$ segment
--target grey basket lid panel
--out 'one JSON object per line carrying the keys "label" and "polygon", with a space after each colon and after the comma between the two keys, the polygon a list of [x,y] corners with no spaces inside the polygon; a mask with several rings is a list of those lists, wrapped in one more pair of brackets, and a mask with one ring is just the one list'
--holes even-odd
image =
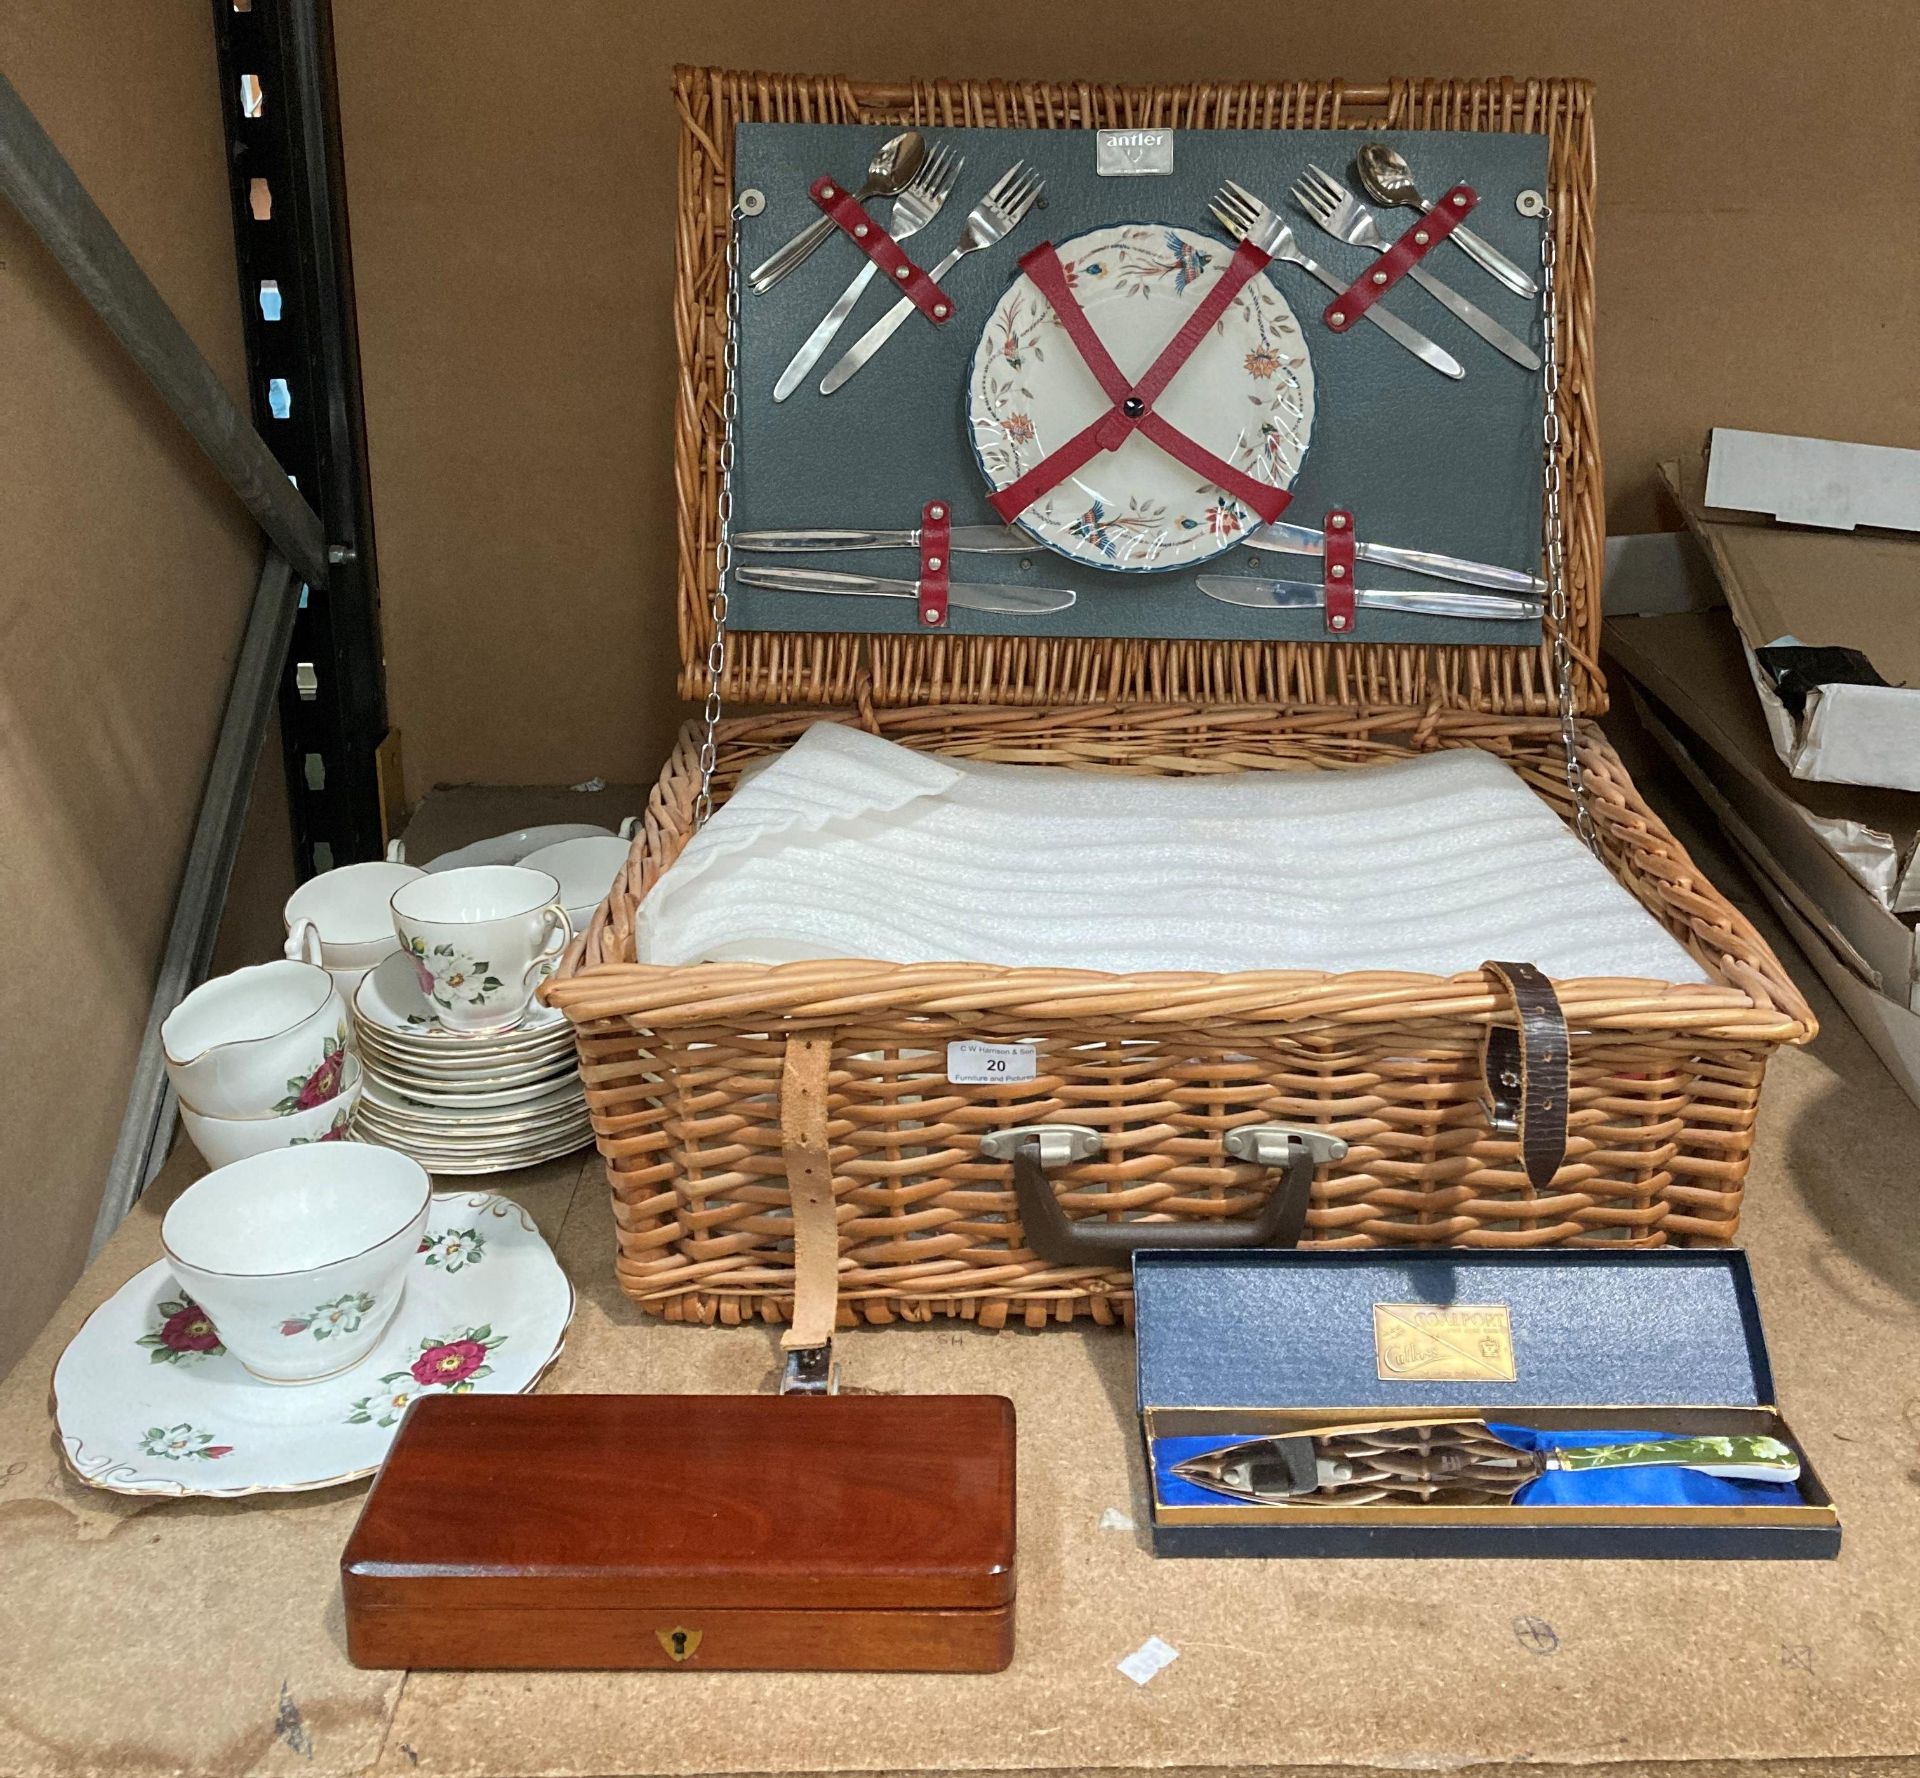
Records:
{"label": "grey basket lid panel", "polygon": [[[1736,1250],[1478,1252],[1464,1249],[1397,1253],[1286,1251],[1196,1253],[1146,1250],[1135,1256],[1134,1274],[1139,1400],[1144,1407],[1400,1407],[1771,1406],[1774,1389],[1746,1256]],[[1378,1374],[1373,1326],[1375,1305],[1502,1305],[1507,1310],[1517,1373],[1511,1382],[1383,1380]]]}
{"label": "grey basket lid panel", "polygon": [[[1326,237],[1289,204],[1287,188],[1314,162],[1353,185],[1354,131],[1179,131],[1172,175],[1099,177],[1093,131],[929,129],[925,134],[965,155],[965,171],[939,219],[907,245],[916,263],[930,267],[960,239],[967,210],[1011,163],[1024,159],[1046,177],[1045,200],[1007,241],[963,259],[948,279],[957,314],[942,328],[915,314],[852,381],[826,398],[818,381],[895,297],[874,282],[802,389],[776,405],[771,390],[790,358],[862,263],[851,242],[835,237],[767,294],[741,293],[734,528],[910,528],[929,499],[951,500],[955,524],[996,524],[964,414],[967,371],[983,323],[1029,247],[1119,221],[1163,221],[1215,233],[1207,205],[1224,179],[1235,178],[1287,214],[1305,251],[1340,276],[1356,278],[1374,256]],[[1317,415],[1287,519],[1318,528],[1328,508],[1352,507],[1359,536],[1537,572],[1541,553],[1541,388],[1538,376],[1503,358],[1424,292],[1403,281],[1387,305],[1462,362],[1464,381],[1445,379],[1369,324],[1336,336],[1319,319],[1332,294],[1301,269],[1278,262],[1267,272],[1300,319],[1314,361]],[[954,578],[1072,588],[1081,596],[1070,611],[1030,619],[952,612],[952,633],[1308,641],[1328,639],[1319,611],[1256,611],[1223,604],[1197,590],[1198,573],[1318,581],[1317,560],[1235,548],[1201,567],[1149,574],[1108,572],[1070,561],[1036,542],[1029,553],[956,557]],[[750,268],[818,214],[807,188],[821,174],[855,180],[889,127],[742,123],[735,131],[735,190],[763,193],[765,209],[739,221],[741,266]],[[1464,132],[1387,133],[1436,193],[1465,180],[1481,195],[1471,226],[1523,267],[1538,264],[1540,224],[1515,210],[1517,193],[1545,190],[1548,142],[1541,136]],[[914,632],[921,628],[911,602],[776,592],[734,585],[729,621],[740,630]],[[1361,612],[1354,641],[1537,646],[1539,626]],[[1538,304],[1509,292],[1450,245],[1430,257],[1431,270],[1536,348],[1543,330]],[[912,553],[865,551],[751,559],[912,578]],[[1446,584],[1362,563],[1361,587],[1430,588]],[[1414,218],[1401,212],[1376,212],[1390,238]]]}

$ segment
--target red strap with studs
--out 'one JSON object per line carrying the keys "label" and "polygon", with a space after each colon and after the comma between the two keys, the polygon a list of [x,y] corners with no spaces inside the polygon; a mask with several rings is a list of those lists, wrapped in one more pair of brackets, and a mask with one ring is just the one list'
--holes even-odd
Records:
{"label": "red strap with studs", "polygon": [[1043,241],[1020,259],[1019,266],[1049,303],[1112,407],[989,500],[1009,524],[1034,502],[1103,451],[1117,450],[1135,430],[1271,524],[1286,508],[1291,495],[1227,463],[1154,411],[1153,404],[1248,281],[1269,264],[1269,255],[1243,239],[1227,269],[1135,385],[1121,372],[1075,297],[1053,245]]}
{"label": "red strap with studs", "polygon": [[911,261],[883,227],[874,220],[854,197],[829,178],[818,178],[809,189],[812,200],[880,269],[885,281],[903,293],[933,322],[944,325],[954,310],[950,299],[925,271]]}
{"label": "red strap with studs", "polygon": [[1326,627],[1331,632],[1344,635],[1352,632],[1355,620],[1354,574],[1356,551],[1352,513],[1346,509],[1331,509],[1324,519],[1323,576]]}
{"label": "red strap with studs", "polygon": [[950,543],[950,503],[932,500],[923,507],[920,531],[920,572],[918,584],[919,617],[923,628],[944,628],[948,617]]}
{"label": "red strap with studs", "polygon": [[1467,184],[1453,186],[1431,210],[1423,215],[1352,284],[1322,312],[1328,328],[1340,333],[1350,328],[1416,264],[1451,233],[1477,203],[1477,193]]}

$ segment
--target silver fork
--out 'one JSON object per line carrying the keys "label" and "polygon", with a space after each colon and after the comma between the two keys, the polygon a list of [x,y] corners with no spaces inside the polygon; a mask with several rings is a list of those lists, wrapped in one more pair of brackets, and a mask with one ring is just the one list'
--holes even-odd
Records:
{"label": "silver fork", "polygon": [[[895,242],[910,238],[934,220],[949,195],[965,160],[943,146],[933,151],[914,180],[896,197],[887,232]],[[878,269],[870,258],[793,357],[775,386],[774,401],[784,401],[800,384],[834,338]]]}
{"label": "silver fork", "polygon": [[[1393,243],[1382,233],[1369,209],[1333,175],[1312,164],[1292,188],[1291,196],[1321,228],[1338,240],[1384,253]],[[1417,263],[1408,268],[1407,275],[1509,359],[1530,370],[1539,370],[1541,361],[1537,353],[1505,327]]]}
{"label": "silver fork", "polygon": [[[1211,212],[1234,239],[1246,238],[1273,257],[1298,265],[1338,294],[1345,292],[1348,284],[1313,260],[1299,247],[1285,221],[1248,190],[1229,179],[1215,197]],[[1377,303],[1365,310],[1364,317],[1422,360],[1452,379],[1464,378],[1464,369],[1450,354]]]}
{"label": "silver fork", "polygon": [[[1018,226],[1042,191],[1044,182],[1038,173],[1026,169],[1023,161],[1014,163],[969,213],[961,242],[929,272],[930,278],[937,283],[966,255],[997,243]],[[904,297],[851,347],[820,384],[821,394],[831,395],[863,367],[905,320],[915,305]]]}

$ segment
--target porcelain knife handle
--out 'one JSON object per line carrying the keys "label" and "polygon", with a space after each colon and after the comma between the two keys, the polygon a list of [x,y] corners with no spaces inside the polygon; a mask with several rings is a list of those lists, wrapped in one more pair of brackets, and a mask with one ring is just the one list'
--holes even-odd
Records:
{"label": "porcelain knife handle", "polygon": [[1650,1466],[1682,1467],[1725,1478],[1787,1483],[1799,1478],[1800,1464],[1796,1451],[1781,1440],[1761,1435],[1688,1437],[1628,1444],[1564,1448],[1543,1452],[1549,1469],[1577,1471]]}

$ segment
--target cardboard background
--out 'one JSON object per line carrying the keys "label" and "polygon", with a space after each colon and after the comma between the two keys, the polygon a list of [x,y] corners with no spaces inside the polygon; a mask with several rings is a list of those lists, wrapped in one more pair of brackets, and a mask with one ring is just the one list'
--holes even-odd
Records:
{"label": "cardboard background", "polygon": [[[26,1347],[80,1269],[115,1140],[204,777],[261,557],[256,526],[10,204],[0,203],[0,837],[0,973],[8,1015],[0,1032],[0,1372]],[[237,290],[209,9],[185,0],[103,0],[78,11],[49,0],[12,0],[0,9],[0,64],[245,409]],[[291,870],[283,801],[277,834],[256,832],[248,869],[266,901]],[[279,780],[278,739],[269,739],[266,778]]]}
{"label": "cardboard background", "polygon": [[[1906,133],[1920,90],[1920,10],[1900,0],[1425,0],[1250,12],[1239,0],[1194,0],[1178,9],[984,0],[964,8],[879,7],[848,0],[702,0],[699,5],[638,0],[335,0],[392,708],[405,731],[409,792],[441,782],[650,778],[675,729],[671,408],[676,380],[670,299],[676,126],[667,81],[676,60],[901,79],[920,74],[1104,80],[1577,73],[1598,83],[1598,372],[1612,530],[1656,524],[1653,468],[1718,423],[1910,445],[1920,398],[1920,283],[1913,278],[1920,186]],[[475,718],[480,687],[518,675],[527,691]]]}

